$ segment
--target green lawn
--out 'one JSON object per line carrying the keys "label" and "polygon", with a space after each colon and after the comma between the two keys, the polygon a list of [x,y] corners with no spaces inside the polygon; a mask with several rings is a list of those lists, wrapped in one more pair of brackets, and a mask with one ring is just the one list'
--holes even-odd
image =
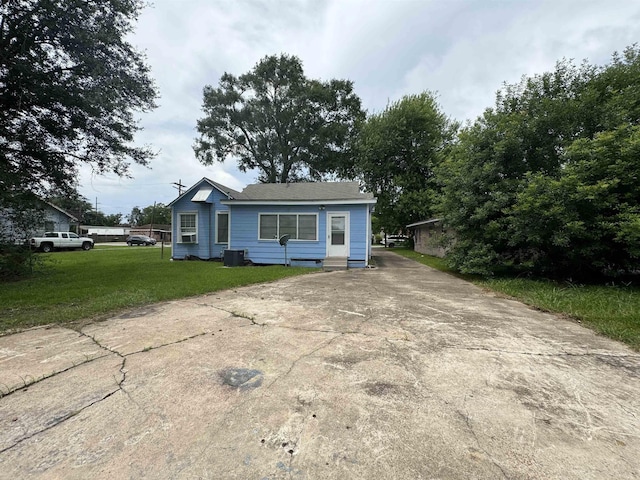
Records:
{"label": "green lawn", "polygon": [[0,284],[0,332],[46,324],[72,322],[78,320],[95,318],[124,309],[161,301],[185,297],[256,283],[272,281],[289,276],[312,272],[314,269],[277,266],[224,268],[221,262],[189,261],[170,261],[171,250],[165,247],[163,260],[160,248],[129,247],[125,248],[99,248],[89,251],[56,252],[51,254],[40,254],[45,260],[45,270],[29,280]]}
{"label": "green lawn", "polygon": [[[640,351],[640,288],[636,287],[562,284],[550,281],[515,278],[486,278],[467,276],[461,277],[487,289],[507,295],[542,310],[566,315],[577,320],[601,334],[623,342]],[[425,255],[403,248],[392,250],[396,253],[442,271],[453,273],[442,259]]]}

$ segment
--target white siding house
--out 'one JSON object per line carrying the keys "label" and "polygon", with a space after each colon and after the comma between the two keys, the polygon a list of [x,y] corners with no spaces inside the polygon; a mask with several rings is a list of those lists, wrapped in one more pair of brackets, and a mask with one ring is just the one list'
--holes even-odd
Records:
{"label": "white siding house", "polygon": [[39,200],[36,208],[27,212],[15,212],[9,209],[0,209],[0,234],[3,238],[16,241],[24,240],[32,236],[42,234],[47,231],[69,231],[72,224],[78,222],[77,218],[64,210],[44,200]]}

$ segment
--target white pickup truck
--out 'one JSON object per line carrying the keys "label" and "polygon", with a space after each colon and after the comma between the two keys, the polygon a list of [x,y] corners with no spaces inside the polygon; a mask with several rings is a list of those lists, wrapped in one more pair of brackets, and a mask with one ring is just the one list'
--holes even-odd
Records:
{"label": "white pickup truck", "polygon": [[35,237],[30,239],[29,243],[32,249],[38,249],[46,253],[53,251],[55,249],[70,249],[81,248],[84,250],[90,250],[94,245],[93,239],[85,237],[80,237],[76,234],[72,232],[46,232],[43,237]]}

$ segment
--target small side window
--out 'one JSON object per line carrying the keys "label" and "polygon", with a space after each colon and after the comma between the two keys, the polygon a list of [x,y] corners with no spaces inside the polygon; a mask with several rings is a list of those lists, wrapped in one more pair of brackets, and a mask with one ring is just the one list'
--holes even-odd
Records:
{"label": "small side window", "polygon": [[178,218],[179,224],[178,229],[179,239],[179,243],[197,243],[197,213],[181,213]]}
{"label": "small side window", "polygon": [[228,212],[217,212],[216,217],[216,243],[224,244],[229,243],[229,216]]}

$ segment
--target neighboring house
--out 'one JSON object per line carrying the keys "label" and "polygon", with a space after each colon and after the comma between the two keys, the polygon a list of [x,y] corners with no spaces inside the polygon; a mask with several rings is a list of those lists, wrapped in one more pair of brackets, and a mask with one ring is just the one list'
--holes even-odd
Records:
{"label": "neighboring house", "polygon": [[155,239],[159,242],[162,241],[169,242],[171,239],[171,225],[144,225],[132,227],[128,225],[110,226],[98,226],[82,225],[81,230],[81,234],[91,237],[96,243],[113,242],[124,242],[129,235],[144,235],[149,236]]}
{"label": "neighboring house", "polygon": [[416,252],[439,257],[444,257],[446,253],[445,242],[444,237],[447,233],[442,224],[442,219],[436,218],[407,225],[407,228],[413,231],[414,245],[414,249]]}
{"label": "neighboring house", "polygon": [[171,225],[156,224],[152,225],[148,224],[134,227],[131,227],[130,232],[131,235],[145,235],[155,239],[159,242],[163,241],[166,242],[171,242]]}
{"label": "neighboring house", "polygon": [[127,225],[113,226],[100,226],[82,225],[79,234],[87,236],[93,239],[95,243],[118,242],[124,242],[129,234],[131,228]]}
{"label": "neighboring house", "polygon": [[319,266],[343,262],[346,267],[364,267],[368,265],[371,253],[371,214],[376,201],[371,194],[361,193],[356,182],[291,183],[287,184],[257,184],[247,186],[241,193],[204,178],[171,203],[173,232],[172,255],[174,259],[198,258],[203,259],[223,258],[225,250],[243,250],[244,259],[257,264],[285,264],[285,249],[278,240],[285,234],[291,238],[286,245],[286,263],[292,265]]}
{"label": "neighboring house", "polygon": [[9,209],[0,209],[0,229],[3,237],[9,239],[19,241],[25,240],[33,236],[42,234],[48,231],[60,231],[65,232],[70,231],[71,224],[78,222],[77,218],[64,210],[49,202],[44,200],[37,200],[38,204],[36,208],[25,212],[14,212]]}

